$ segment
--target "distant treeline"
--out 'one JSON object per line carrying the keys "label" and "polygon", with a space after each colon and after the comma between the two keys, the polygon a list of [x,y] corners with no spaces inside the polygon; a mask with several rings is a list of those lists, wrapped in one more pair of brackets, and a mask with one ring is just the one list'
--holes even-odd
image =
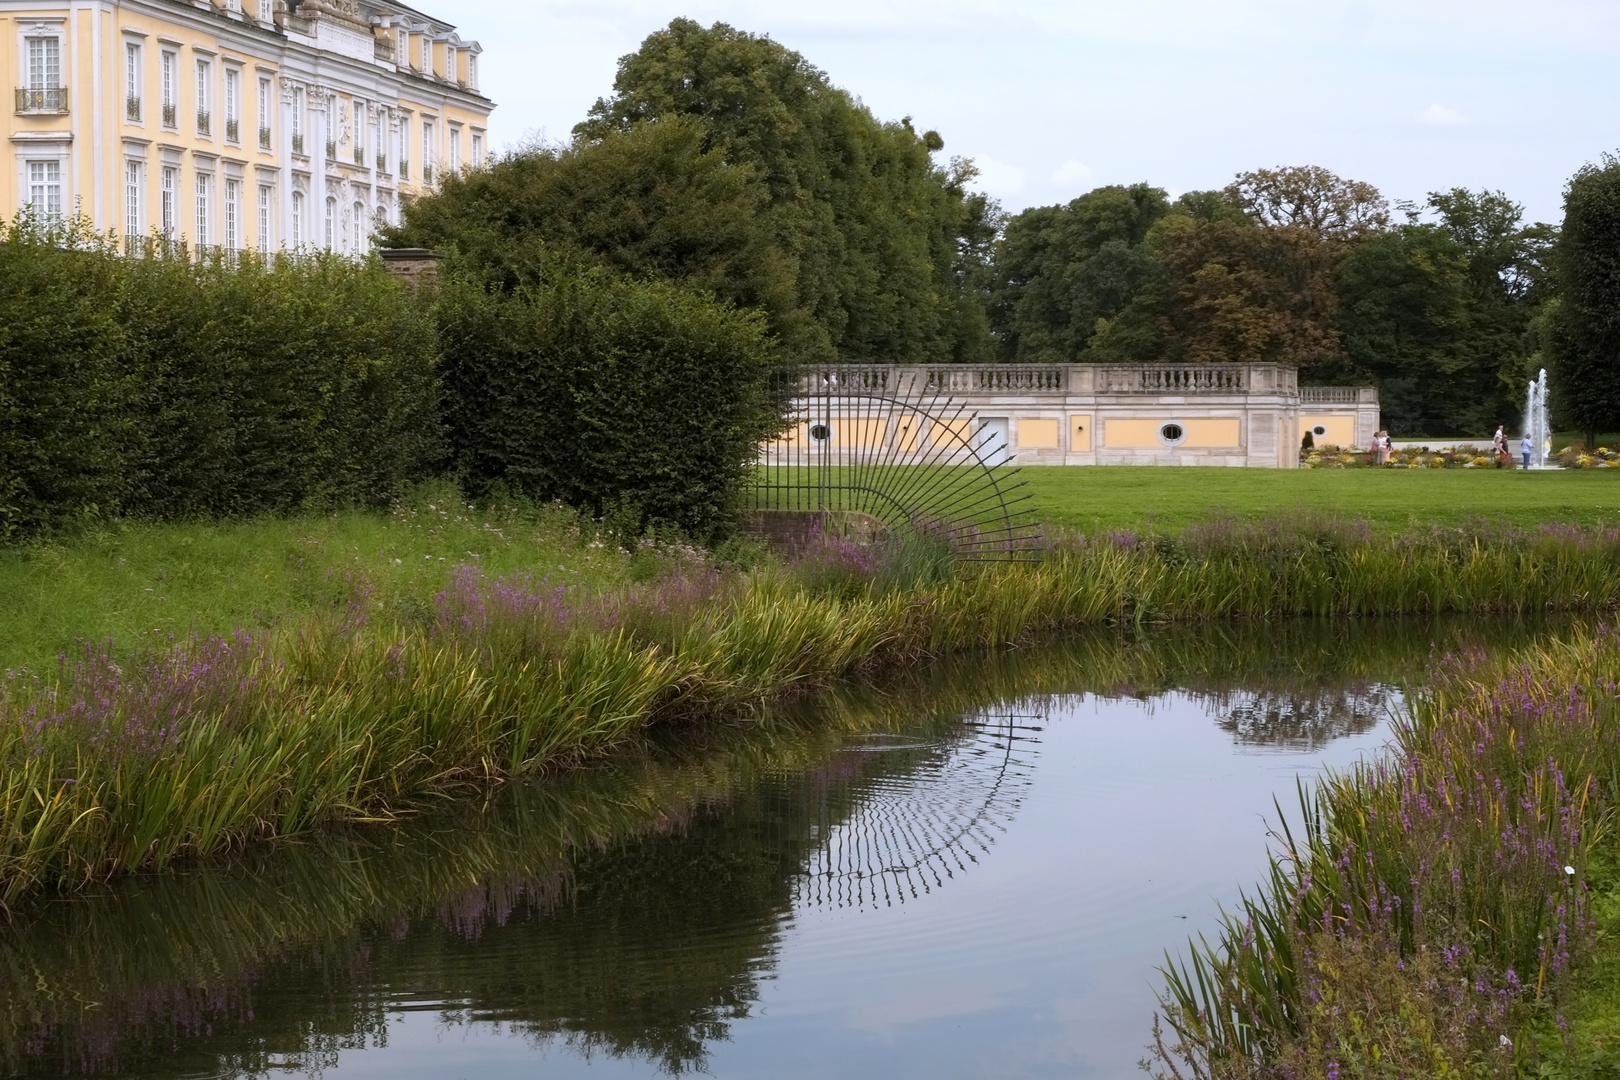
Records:
{"label": "distant treeline", "polygon": [[[967,159],[935,160],[944,143],[937,133],[881,120],[797,53],[765,37],[678,18],[621,61],[612,95],[597,102],[568,145],[524,147],[482,171],[447,179],[438,195],[412,203],[393,243],[456,249],[500,281],[516,283],[538,247],[564,251],[618,273],[687,281],[763,314],[787,359],[893,362],[1231,362],[1274,361],[1297,366],[1305,383],[1373,383],[1381,388],[1386,426],[1406,434],[1478,434],[1518,419],[1525,381],[1541,365],[1570,367],[1554,388],[1574,383],[1574,362],[1558,328],[1558,227],[1523,222],[1521,207],[1501,192],[1452,189],[1392,208],[1375,188],[1310,166],[1243,173],[1223,190],[1188,193],[1175,200],[1151,184],[1102,187],[1062,206],[1034,208],[1010,217],[970,185],[976,171]],[[1597,430],[1620,428],[1620,403],[1604,418],[1564,393],[1562,422]],[[1615,260],[1620,231],[1596,228],[1597,246]],[[1608,164],[1591,184],[1615,190],[1620,173]]]}

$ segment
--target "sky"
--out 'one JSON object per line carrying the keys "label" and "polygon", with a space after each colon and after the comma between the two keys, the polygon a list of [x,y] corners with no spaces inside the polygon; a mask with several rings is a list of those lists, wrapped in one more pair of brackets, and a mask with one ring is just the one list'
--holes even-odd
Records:
{"label": "sky", "polygon": [[1500,190],[1525,206],[1527,220],[1559,221],[1563,184],[1583,164],[1620,149],[1620,0],[1006,0],[796,0],[668,2],[664,0],[436,0],[419,5],[483,44],[482,87],[498,104],[491,128],[496,149],[540,137],[563,141],[597,98],[610,93],[618,59],[675,17],[724,22],[794,48],[885,120],[911,115],[918,130],[937,129],[946,143],[943,155],[972,157],[981,171],[979,184],[1009,211],[1064,202],[1100,185],[1148,181],[1171,192],[1223,187],[1238,171],[1282,165],[1317,165],[1376,186],[1393,202],[1459,186]]}

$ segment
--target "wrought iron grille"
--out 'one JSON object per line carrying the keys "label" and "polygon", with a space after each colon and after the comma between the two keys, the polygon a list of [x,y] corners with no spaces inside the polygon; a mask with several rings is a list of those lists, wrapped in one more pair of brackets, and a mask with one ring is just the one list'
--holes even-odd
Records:
{"label": "wrought iron grille", "polygon": [[33,113],[56,114],[68,112],[68,89],[59,87],[38,89],[32,88],[17,88],[16,93],[16,113]]}
{"label": "wrought iron grille", "polygon": [[940,380],[882,365],[827,365],[784,370],[776,376],[776,392],[790,420],[782,436],[762,446],[749,505],[756,528],[770,537],[859,519],[890,534],[911,534],[947,546],[954,558],[966,561],[1039,561],[1043,543],[1030,499],[1010,462],[1005,429],[984,421],[945,391]]}

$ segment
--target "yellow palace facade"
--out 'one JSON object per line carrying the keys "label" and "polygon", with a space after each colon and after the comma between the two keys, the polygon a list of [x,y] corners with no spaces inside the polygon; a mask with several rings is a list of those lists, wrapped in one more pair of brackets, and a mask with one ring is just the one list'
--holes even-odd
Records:
{"label": "yellow palace facade", "polygon": [[126,236],[162,235],[201,248],[272,250],[313,246],[352,252],[368,251],[376,224],[397,221],[402,200],[429,190],[445,174],[485,160],[489,150],[488,119],[494,105],[479,91],[479,43],[461,39],[453,26],[407,7],[355,0],[0,0],[0,83],[9,83],[16,94],[5,122],[9,161],[0,171],[0,213],[9,219],[25,208],[50,221],[81,214],[98,230]]}

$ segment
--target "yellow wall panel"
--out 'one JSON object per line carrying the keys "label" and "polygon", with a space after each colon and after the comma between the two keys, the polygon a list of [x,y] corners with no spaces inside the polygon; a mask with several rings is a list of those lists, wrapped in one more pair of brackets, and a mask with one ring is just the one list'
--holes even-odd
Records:
{"label": "yellow wall panel", "polygon": [[[1303,415],[1300,419],[1301,432],[1311,432],[1316,446],[1331,445],[1345,447],[1354,446],[1355,438],[1354,428],[1356,419],[1352,416],[1339,416]],[[1325,429],[1325,434],[1315,434],[1317,426]]]}
{"label": "yellow wall panel", "polygon": [[904,414],[896,418],[896,442],[899,450],[908,452],[917,450],[919,445],[922,419],[918,415]]}
{"label": "yellow wall panel", "polygon": [[1241,446],[1241,420],[1236,417],[1220,418],[1194,418],[1180,421],[1186,432],[1186,438],[1180,445],[1192,448],[1237,448]]}
{"label": "yellow wall panel", "polygon": [[845,449],[883,447],[886,434],[886,423],[885,419],[853,418],[834,423],[834,443]]}
{"label": "yellow wall panel", "polygon": [[1113,449],[1159,448],[1163,445],[1158,437],[1158,430],[1167,421],[1160,419],[1112,418],[1106,419],[1104,427],[1104,446]]}
{"label": "yellow wall panel", "polygon": [[1055,449],[1059,447],[1059,421],[1055,418],[1019,417],[1017,423],[1017,444],[1020,448],[1041,449]]}
{"label": "yellow wall panel", "polygon": [[964,416],[945,420],[936,420],[931,423],[930,440],[934,446],[954,449],[965,443],[971,443],[973,424],[972,418]]}
{"label": "yellow wall panel", "polygon": [[1070,438],[1069,451],[1074,452],[1089,452],[1092,448],[1092,417],[1088,414],[1070,416]]}

